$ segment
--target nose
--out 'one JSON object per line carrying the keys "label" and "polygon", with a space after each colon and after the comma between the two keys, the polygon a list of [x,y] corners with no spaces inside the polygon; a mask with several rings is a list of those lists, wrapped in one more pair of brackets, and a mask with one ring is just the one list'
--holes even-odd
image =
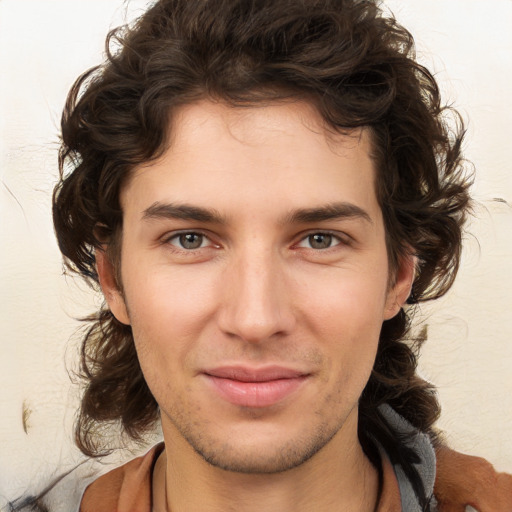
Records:
{"label": "nose", "polygon": [[235,336],[248,342],[257,343],[288,334],[292,331],[295,324],[295,317],[292,304],[290,300],[291,291],[287,285],[287,280],[285,271],[278,255],[274,255],[269,251],[263,251],[259,254],[244,254],[231,263],[223,284],[224,290],[224,301],[219,316],[219,325],[221,330],[231,336]]}

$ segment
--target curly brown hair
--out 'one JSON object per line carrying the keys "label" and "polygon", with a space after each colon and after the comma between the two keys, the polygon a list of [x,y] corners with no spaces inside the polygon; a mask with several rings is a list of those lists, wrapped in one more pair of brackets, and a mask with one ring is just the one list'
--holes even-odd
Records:
{"label": "curly brown hair", "polygon": [[[81,75],[70,91],[62,118],[62,143],[59,160],[61,179],[54,191],[53,213],[58,242],[69,269],[98,284],[94,253],[103,242],[115,269],[119,270],[122,215],[118,194],[135,166],[159,157],[165,148],[170,118],[177,107],[205,98],[216,98],[236,107],[299,97],[314,105],[329,127],[340,132],[366,126],[370,130],[377,170],[377,196],[383,212],[391,270],[396,269],[401,258],[412,250],[419,260],[409,304],[437,298],[449,290],[459,266],[462,226],[468,209],[470,176],[464,168],[461,153],[463,125],[456,111],[442,106],[438,86],[431,73],[415,61],[413,37],[372,0],[159,0],[132,26],[119,27],[107,35],[107,61]],[[87,383],[76,427],[77,444],[84,453],[95,456],[102,452],[97,425],[118,420],[130,436],[139,440],[158,418],[158,406],[146,384],[138,362],[130,327],[119,323],[105,307],[95,315],[82,343],[82,369]],[[364,448],[370,452],[371,438],[377,438],[391,454],[391,458],[413,468],[411,455],[403,452],[377,408],[387,402],[417,428],[434,436],[433,425],[440,411],[433,387],[416,375],[416,352],[410,334],[411,306],[383,324],[375,367],[360,400],[359,437]]]}

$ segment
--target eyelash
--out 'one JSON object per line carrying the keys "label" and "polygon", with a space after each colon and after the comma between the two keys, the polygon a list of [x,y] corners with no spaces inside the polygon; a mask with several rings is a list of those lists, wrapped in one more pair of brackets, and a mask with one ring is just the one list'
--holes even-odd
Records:
{"label": "eyelash", "polygon": [[[172,245],[174,249],[180,251],[189,253],[199,249],[203,249],[209,246],[203,246],[203,243],[208,240],[210,241],[210,245],[214,245],[206,234],[199,231],[183,231],[177,232],[165,237],[162,241],[163,244],[167,244]],[[194,235],[201,238],[201,244],[199,247],[191,248],[187,248],[173,243],[172,241],[175,240],[181,242],[182,237],[191,236],[189,235]]]}
{"label": "eyelash", "polygon": [[[336,233],[328,231],[313,231],[302,235],[298,243],[294,244],[294,248],[301,248],[310,249],[316,251],[326,251],[341,245],[350,245],[351,240],[349,236],[345,234]],[[208,235],[199,231],[180,231],[165,237],[162,241],[162,243],[172,245],[175,250],[181,251],[187,253],[193,252],[197,250],[215,246]],[[190,236],[193,235],[201,238],[200,246],[191,248],[183,247],[183,241],[182,237]],[[320,248],[311,247],[311,239],[316,236],[328,237],[330,244],[326,247]],[[309,239],[309,248],[300,244],[307,243]],[[206,241],[210,241],[210,245],[202,246]],[[180,245],[172,243],[173,240],[177,240]],[[336,242],[333,246],[331,243]]]}
{"label": "eyelash", "polygon": [[[295,244],[295,246],[300,248],[305,247],[300,244],[309,242],[309,247],[304,248],[311,249],[317,251],[326,251],[334,248],[341,245],[349,245],[350,241],[348,236],[328,231],[313,231],[315,232],[310,232],[301,238],[298,244]],[[327,247],[317,248],[311,246],[312,237],[316,236],[328,237],[329,242],[337,242],[332,245],[331,244]]]}

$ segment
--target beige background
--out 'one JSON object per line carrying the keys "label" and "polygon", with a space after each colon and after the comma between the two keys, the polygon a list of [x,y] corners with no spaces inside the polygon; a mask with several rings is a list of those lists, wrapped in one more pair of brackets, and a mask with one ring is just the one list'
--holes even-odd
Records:
{"label": "beige background", "polygon": [[[0,0],[0,412],[0,507],[26,491],[39,492],[49,480],[82,460],[71,442],[71,430],[77,391],[70,383],[66,368],[72,370],[76,357],[76,317],[89,313],[101,301],[86,286],[62,276],[60,257],[53,237],[49,198],[56,179],[56,155],[59,117],[67,90],[79,73],[100,60],[106,31],[136,13],[145,2],[114,0]],[[512,472],[512,342],[512,271],[512,96],[512,0],[389,0],[384,2],[416,37],[420,60],[435,71],[448,100],[460,108],[469,126],[466,155],[477,167],[475,216],[470,225],[459,280],[450,294],[439,303],[423,308],[420,320],[429,324],[429,338],[421,360],[421,373],[437,384],[444,411],[440,424],[454,448],[488,457],[499,469]],[[53,498],[54,510],[69,510],[58,496]],[[92,470],[86,463],[75,474],[84,476]],[[25,430],[21,418],[25,409]]]}

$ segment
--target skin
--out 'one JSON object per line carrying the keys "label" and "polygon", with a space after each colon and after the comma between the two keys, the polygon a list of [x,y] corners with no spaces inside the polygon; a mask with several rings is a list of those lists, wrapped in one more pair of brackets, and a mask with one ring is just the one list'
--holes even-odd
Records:
{"label": "skin", "polygon": [[[168,148],[159,160],[137,169],[120,194],[124,217],[121,256],[122,293],[115,285],[114,271],[101,250],[96,257],[103,292],[116,319],[131,325],[142,370],[160,408],[166,450],[153,472],[155,510],[192,511],[372,511],[378,495],[378,474],[364,455],[357,438],[357,403],[373,366],[382,322],[397,313],[409,294],[414,271],[413,257],[404,259],[394,274],[389,274],[383,220],[375,192],[375,171],[369,133],[363,129],[350,136],[327,133],[313,107],[300,101],[241,109],[205,100],[182,108],[174,118]],[[233,404],[220,394],[207,373],[213,368],[231,366],[258,369],[276,366],[301,373],[300,383],[282,398],[266,406]]]}

